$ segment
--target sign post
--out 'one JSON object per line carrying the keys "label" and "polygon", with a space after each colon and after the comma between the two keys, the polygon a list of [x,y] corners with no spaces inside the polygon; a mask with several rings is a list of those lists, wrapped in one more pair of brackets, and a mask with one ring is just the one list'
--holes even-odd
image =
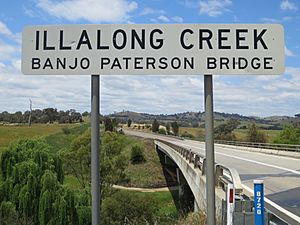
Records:
{"label": "sign post", "polygon": [[207,209],[207,225],[216,225],[215,216],[215,167],[214,144],[214,135],[213,128],[214,130],[213,111],[213,76],[210,74],[206,74],[204,77],[204,81],[205,103],[205,135],[206,157],[206,187]]}
{"label": "sign post", "polygon": [[91,94],[92,92],[91,99],[91,179],[91,184],[92,206],[92,225],[100,225],[100,196],[101,191],[100,180],[100,150],[99,139],[100,135],[99,126],[99,89],[100,91],[99,84],[99,79],[100,75],[91,75]]}
{"label": "sign post", "polygon": [[264,225],[264,187],[263,180],[254,180],[254,197],[255,215],[255,225]]}
{"label": "sign post", "polygon": [[[274,75],[284,73],[285,68],[284,63],[284,31],[282,26],[278,24],[129,24],[95,24],[91,25],[70,25],[36,26],[25,27],[22,33],[22,73],[29,75],[89,75],[93,74],[114,75],[130,74],[145,75],[182,75],[186,74],[193,75],[204,74],[205,104],[205,113],[207,172],[207,205],[208,225],[215,225],[215,184],[213,121],[213,97],[212,74]],[[92,225],[100,225],[100,214],[99,122],[99,75],[92,75],[91,147],[92,203]]]}

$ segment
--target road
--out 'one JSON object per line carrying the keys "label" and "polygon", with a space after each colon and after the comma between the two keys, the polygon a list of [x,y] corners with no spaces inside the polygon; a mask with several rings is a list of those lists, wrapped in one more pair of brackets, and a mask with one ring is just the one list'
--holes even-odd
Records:
{"label": "road", "polygon": [[[243,185],[245,191],[249,192],[253,191],[253,179],[260,179],[264,180],[265,188],[266,203],[275,211],[286,212],[295,220],[291,224],[297,221],[295,224],[300,224],[300,159],[288,157],[270,155],[262,153],[244,151],[236,149],[236,147],[230,146],[223,146],[215,144],[215,152],[216,162],[236,169],[239,172]],[[195,152],[205,155],[205,143],[191,140],[181,140],[167,136],[157,135],[150,133],[140,132],[129,130],[125,130],[125,134],[148,138],[164,140],[183,147],[191,149]]]}

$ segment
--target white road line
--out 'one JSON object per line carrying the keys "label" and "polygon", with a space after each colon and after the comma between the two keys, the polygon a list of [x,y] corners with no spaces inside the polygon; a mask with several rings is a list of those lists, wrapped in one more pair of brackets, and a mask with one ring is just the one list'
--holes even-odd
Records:
{"label": "white road line", "polygon": [[[274,165],[253,160],[240,157],[218,152],[215,153],[221,155],[222,155],[233,158],[246,161],[249,162],[261,165],[270,167],[286,171],[299,175],[300,175],[300,171],[295,170],[279,166]],[[193,146],[193,148],[198,148],[196,149],[205,150],[203,149],[202,148]],[[192,147],[190,146],[185,144],[181,144],[189,147]]]}
{"label": "white road line", "polygon": [[[269,199],[265,197],[264,199],[266,203],[267,203],[273,207],[280,211],[284,214],[288,216],[294,220],[298,222],[300,222],[300,217],[283,208],[274,202]],[[243,184],[242,185],[244,189],[245,189],[253,195],[254,194],[254,190]]]}

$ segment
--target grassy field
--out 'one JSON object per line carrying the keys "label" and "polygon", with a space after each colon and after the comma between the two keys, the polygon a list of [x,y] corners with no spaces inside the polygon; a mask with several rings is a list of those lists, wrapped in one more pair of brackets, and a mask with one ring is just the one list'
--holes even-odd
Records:
{"label": "grassy field", "polygon": [[[203,140],[204,139],[205,129],[203,128],[182,127],[180,127],[179,131],[180,135],[184,134],[186,132],[192,135],[197,139]],[[267,141],[270,142],[272,142],[276,136],[280,133],[280,130],[268,130],[260,129],[260,131],[264,133],[267,137]],[[235,130],[234,129],[234,134],[235,134],[238,141],[246,141],[247,129],[237,129]]]}
{"label": "grassy field", "polygon": [[9,144],[12,141],[21,138],[45,137],[62,131],[63,128],[71,128],[79,125],[71,124],[33,124],[30,128],[26,125],[1,125],[0,128],[0,152],[4,150]]}

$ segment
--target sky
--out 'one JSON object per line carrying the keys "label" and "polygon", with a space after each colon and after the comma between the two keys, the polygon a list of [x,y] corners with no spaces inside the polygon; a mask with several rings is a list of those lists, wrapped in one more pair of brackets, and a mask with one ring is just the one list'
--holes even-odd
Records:
{"label": "sky", "polygon": [[[228,23],[232,24],[241,23],[278,23],[283,25],[285,33],[285,65],[286,69],[284,75],[230,75],[214,75],[214,110],[219,112],[236,113],[248,116],[257,116],[264,117],[276,115],[286,115],[291,116],[300,113],[300,0],[270,0],[266,1],[256,0],[247,1],[239,0],[116,0],[14,0],[10,1],[0,0],[0,111],[25,111],[29,109],[29,98],[33,103],[33,109],[52,107],[60,110],[75,109],[80,112],[90,111],[90,76],[38,76],[22,75],[21,70],[21,61],[22,31],[25,26],[34,25],[69,24],[137,24],[212,23]],[[100,112],[106,114],[125,110],[158,114],[166,114],[189,111],[204,111],[203,82],[203,75],[184,76],[166,75],[101,75]]]}

